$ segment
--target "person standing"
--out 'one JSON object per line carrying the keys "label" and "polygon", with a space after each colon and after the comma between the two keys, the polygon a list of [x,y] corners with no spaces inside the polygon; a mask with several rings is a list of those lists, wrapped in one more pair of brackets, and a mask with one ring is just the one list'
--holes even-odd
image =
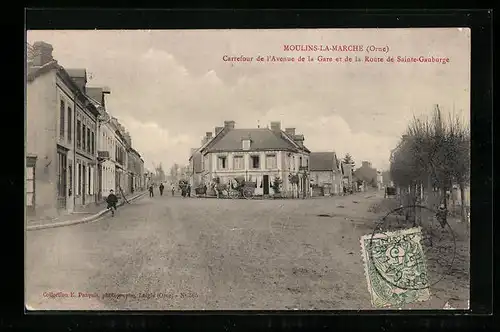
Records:
{"label": "person standing", "polygon": [[154,197],[153,186],[153,184],[150,184],[149,189],[149,193],[150,197]]}
{"label": "person standing", "polygon": [[107,209],[111,209],[112,216],[114,217],[115,212],[117,208],[117,204],[118,200],[117,196],[115,195],[113,190],[111,189],[109,194],[106,199],[107,205]]}
{"label": "person standing", "polygon": [[175,187],[172,183],[171,192],[173,197],[175,194]]}
{"label": "person standing", "polygon": [[164,187],[163,183],[161,183],[159,187],[160,195],[161,197],[163,195]]}
{"label": "person standing", "polygon": [[187,197],[190,197],[191,191],[191,185],[189,184],[187,184]]}

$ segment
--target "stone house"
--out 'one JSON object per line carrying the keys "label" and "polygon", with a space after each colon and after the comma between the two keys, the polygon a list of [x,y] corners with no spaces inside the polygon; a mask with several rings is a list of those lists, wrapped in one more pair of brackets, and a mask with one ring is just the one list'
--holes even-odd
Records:
{"label": "stone house", "polygon": [[92,180],[95,173],[96,158],[95,137],[98,111],[85,94],[85,80],[81,70],[67,70],[58,64],[52,57],[53,46],[44,42],[37,42],[33,44],[34,57],[29,60],[27,69],[26,102],[26,198],[27,213],[39,216],[54,217],[58,215],[73,212],[76,206],[92,203],[95,192]]}
{"label": "stone house", "polygon": [[322,196],[338,195],[343,192],[343,176],[341,162],[337,157],[336,152],[312,152],[310,155],[310,166],[311,182],[313,186],[315,195]]}

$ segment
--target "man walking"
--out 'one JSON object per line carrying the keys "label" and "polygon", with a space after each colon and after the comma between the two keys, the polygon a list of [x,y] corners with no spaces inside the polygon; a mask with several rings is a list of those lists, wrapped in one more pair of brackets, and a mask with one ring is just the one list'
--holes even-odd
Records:
{"label": "man walking", "polygon": [[154,197],[153,186],[153,184],[150,184],[149,189],[149,195],[150,197]]}
{"label": "man walking", "polygon": [[107,205],[107,209],[111,209],[112,216],[114,217],[115,212],[117,208],[117,204],[118,200],[117,196],[115,195],[113,190],[111,189],[109,194],[106,199]]}
{"label": "man walking", "polygon": [[163,183],[161,183],[159,187],[160,195],[162,196],[163,195],[164,187]]}

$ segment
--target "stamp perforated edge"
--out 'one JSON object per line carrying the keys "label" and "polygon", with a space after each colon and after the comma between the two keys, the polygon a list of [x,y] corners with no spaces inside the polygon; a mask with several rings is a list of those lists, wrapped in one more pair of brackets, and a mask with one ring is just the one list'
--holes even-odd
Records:
{"label": "stamp perforated edge", "polygon": [[[383,233],[374,233],[363,235],[360,240],[361,250],[361,255],[363,259],[364,270],[365,276],[367,283],[368,291],[370,295],[371,302],[373,307],[384,308],[390,308],[390,305],[380,307],[375,304],[375,300],[371,285],[368,266],[369,257],[365,245],[365,240],[373,238],[384,238],[409,234],[418,233],[422,234],[422,230],[420,226],[411,228],[393,231]],[[429,300],[431,296],[429,289],[427,287],[425,296],[419,296],[416,302],[424,302]],[[420,236],[419,243],[421,240]]]}

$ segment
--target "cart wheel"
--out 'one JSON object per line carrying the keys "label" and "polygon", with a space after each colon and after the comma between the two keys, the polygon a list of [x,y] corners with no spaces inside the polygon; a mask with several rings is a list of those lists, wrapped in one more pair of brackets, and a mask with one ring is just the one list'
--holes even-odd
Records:
{"label": "cart wheel", "polygon": [[231,199],[235,199],[239,198],[239,194],[238,192],[234,190],[230,190],[229,192],[229,196]]}
{"label": "cart wheel", "polygon": [[243,196],[247,199],[252,199],[253,193],[251,189],[249,188],[243,190]]}

